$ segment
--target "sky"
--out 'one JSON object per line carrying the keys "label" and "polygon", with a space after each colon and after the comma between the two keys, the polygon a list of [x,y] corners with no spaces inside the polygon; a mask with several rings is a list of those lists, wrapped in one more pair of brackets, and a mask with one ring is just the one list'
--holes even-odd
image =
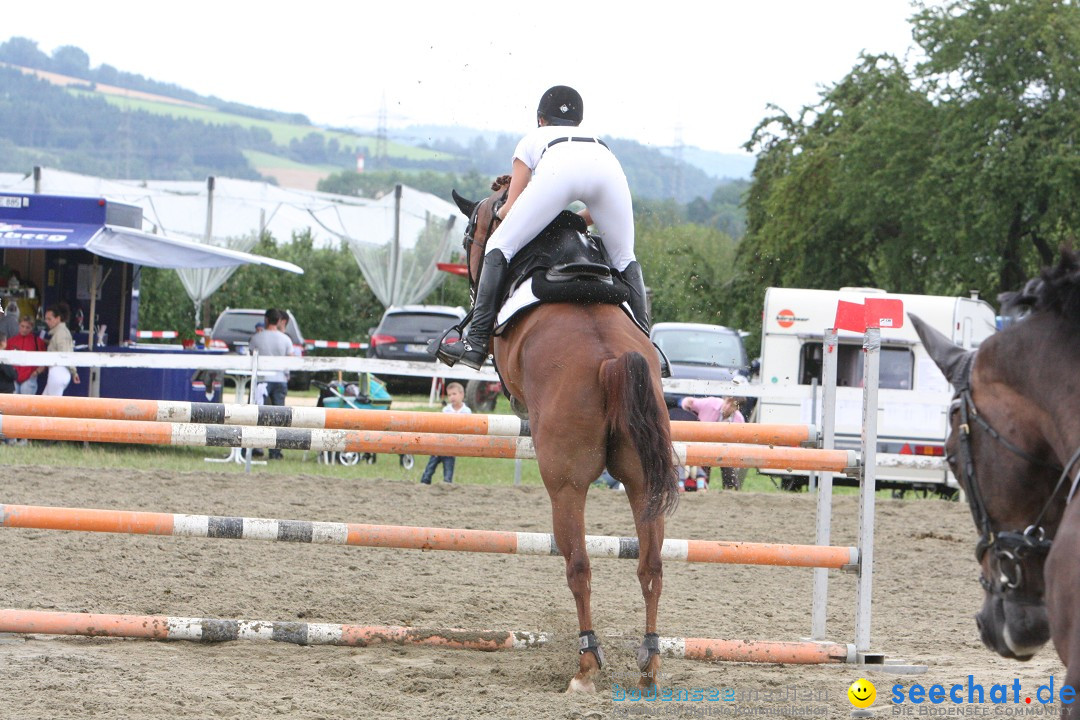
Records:
{"label": "sky", "polygon": [[188,0],[176,3],[121,0],[36,0],[6,4],[0,16],[0,42],[16,35],[32,39],[46,53],[68,44],[88,52],[92,68],[104,63],[203,94],[268,109],[306,114],[315,124],[373,129],[383,108],[390,129],[420,124],[455,125],[519,135],[535,125],[535,108],[540,95],[553,84],[571,85],[583,95],[586,128],[596,133],[664,147],[680,144],[737,154],[772,104],[792,113],[816,101],[822,89],[841,80],[863,51],[914,57],[909,0],[671,0],[626,2],[551,0],[530,3],[411,0],[384,3],[328,0],[291,3],[241,0]]}

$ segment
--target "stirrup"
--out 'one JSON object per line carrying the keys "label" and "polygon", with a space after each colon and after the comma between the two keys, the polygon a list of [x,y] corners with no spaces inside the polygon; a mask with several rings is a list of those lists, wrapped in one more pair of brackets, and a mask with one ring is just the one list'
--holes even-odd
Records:
{"label": "stirrup", "polygon": [[487,359],[487,353],[472,347],[467,341],[463,340],[447,345],[441,345],[436,352],[436,357],[447,366],[452,367],[459,362],[467,367],[477,370],[481,369]]}

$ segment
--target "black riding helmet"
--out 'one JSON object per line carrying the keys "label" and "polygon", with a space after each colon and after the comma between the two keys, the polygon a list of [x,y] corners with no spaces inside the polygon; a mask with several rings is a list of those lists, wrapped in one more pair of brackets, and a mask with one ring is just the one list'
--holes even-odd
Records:
{"label": "black riding helmet", "polygon": [[567,86],[559,85],[551,88],[544,93],[540,100],[537,110],[538,121],[543,116],[551,125],[576,126],[581,123],[583,116],[583,103],[580,94],[575,90]]}

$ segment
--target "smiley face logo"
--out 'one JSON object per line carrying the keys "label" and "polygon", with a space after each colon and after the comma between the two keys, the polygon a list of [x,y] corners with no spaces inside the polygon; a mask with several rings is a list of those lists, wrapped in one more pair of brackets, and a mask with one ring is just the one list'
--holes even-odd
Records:
{"label": "smiley face logo", "polygon": [[862,709],[870,707],[874,702],[876,698],[876,690],[873,684],[864,678],[860,678],[849,686],[847,694],[850,702],[854,707]]}

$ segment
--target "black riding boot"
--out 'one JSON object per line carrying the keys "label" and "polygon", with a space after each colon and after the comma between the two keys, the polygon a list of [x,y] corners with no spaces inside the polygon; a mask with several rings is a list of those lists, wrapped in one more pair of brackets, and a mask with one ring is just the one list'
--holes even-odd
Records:
{"label": "black riding boot", "polygon": [[639,324],[640,323],[647,334],[650,330],[651,326],[649,315],[645,286],[641,267],[637,261],[632,261],[621,273],[624,280],[630,291],[629,306]]}
{"label": "black riding boot", "polygon": [[[641,266],[637,261],[632,261],[621,273],[624,280],[630,291],[629,305],[636,319],[646,333],[651,331],[651,320],[649,316],[647,299]],[[658,354],[661,367],[661,377],[671,377],[670,364],[667,357],[659,347],[654,344]]]}
{"label": "black riding boot", "polygon": [[500,251],[496,250],[485,255],[474,302],[473,315],[466,334],[463,339],[453,343],[441,346],[437,352],[437,357],[449,367],[460,361],[464,366],[479,370],[487,359],[489,340],[496,321],[498,300],[508,273],[508,264],[504,254]]}

